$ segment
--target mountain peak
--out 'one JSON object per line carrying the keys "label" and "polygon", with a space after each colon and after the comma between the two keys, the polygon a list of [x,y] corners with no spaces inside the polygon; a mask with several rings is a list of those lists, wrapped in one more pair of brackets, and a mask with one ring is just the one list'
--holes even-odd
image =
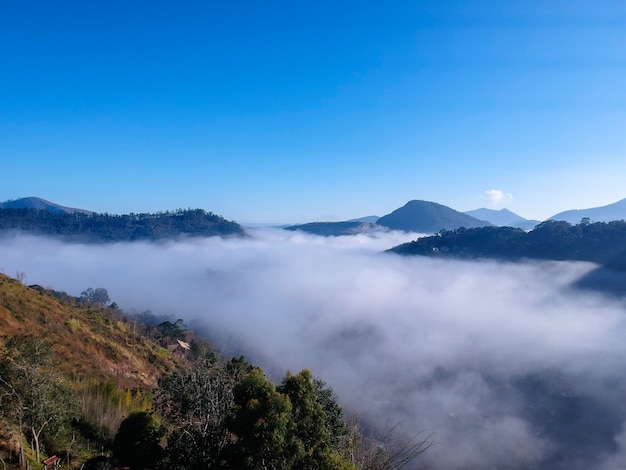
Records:
{"label": "mountain peak", "polygon": [[411,200],[402,207],[378,219],[378,224],[394,230],[401,230],[409,232],[434,233],[443,230],[453,230],[461,227],[470,228],[485,226],[491,224],[489,223],[458,211],[446,206],[433,202],[421,200]]}
{"label": "mountain peak", "polygon": [[0,208],[7,209],[28,209],[47,210],[52,212],[75,213],[75,212],[87,214],[92,214],[92,211],[63,206],[49,201],[39,197],[26,197],[13,200],[10,200],[0,203]]}

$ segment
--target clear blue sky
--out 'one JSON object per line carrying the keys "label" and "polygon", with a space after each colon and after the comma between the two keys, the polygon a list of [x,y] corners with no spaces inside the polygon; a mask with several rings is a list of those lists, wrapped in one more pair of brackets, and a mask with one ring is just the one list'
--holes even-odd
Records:
{"label": "clear blue sky", "polygon": [[[622,1],[334,1],[297,2],[293,1],[0,1],[0,201],[35,195],[61,204],[103,212],[122,213],[200,207],[241,222],[291,222],[345,219],[373,214],[384,215],[414,198],[435,201],[460,210],[507,207],[525,217],[542,219],[562,210],[604,205],[626,197],[626,3]],[[501,204],[492,204],[485,191],[500,190]]]}

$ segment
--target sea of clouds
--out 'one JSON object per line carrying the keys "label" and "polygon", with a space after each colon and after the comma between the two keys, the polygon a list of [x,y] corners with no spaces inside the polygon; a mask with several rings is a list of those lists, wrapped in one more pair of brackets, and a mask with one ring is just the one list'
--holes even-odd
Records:
{"label": "sea of clouds", "polygon": [[381,427],[400,425],[408,435],[432,433],[434,444],[416,463],[434,469],[500,468],[617,469],[626,465],[626,325],[626,307],[622,302],[591,292],[575,291],[569,285],[595,267],[586,263],[538,262],[507,263],[446,260],[388,254],[382,251],[417,236],[395,232],[327,238],[276,229],[255,229],[245,238],[211,238],[159,243],[71,244],[39,237],[16,235],[0,239],[0,269],[11,276],[23,272],[26,284],[38,284],[78,296],[87,287],[104,287],[122,310],[150,310],[157,315],[171,315],[202,331],[228,354],[244,354],[278,381],[286,370],[308,369],[334,387],[345,410]]}

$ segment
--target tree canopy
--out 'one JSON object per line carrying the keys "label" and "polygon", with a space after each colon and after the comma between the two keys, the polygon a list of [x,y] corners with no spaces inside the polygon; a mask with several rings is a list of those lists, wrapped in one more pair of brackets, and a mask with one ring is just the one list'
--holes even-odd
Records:
{"label": "tree canopy", "polygon": [[0,208],[0,230],[19,230],[39,235],[56,236],[65,240],[95,243],[146,240],[160,240],[177,238],[182,236],[201,237],[232,235],[243,235],[244,231],[239,224],[201,209],[191,209],[150,213],[117,215],[113,214],[94,214],[56,212],[45,210]]}

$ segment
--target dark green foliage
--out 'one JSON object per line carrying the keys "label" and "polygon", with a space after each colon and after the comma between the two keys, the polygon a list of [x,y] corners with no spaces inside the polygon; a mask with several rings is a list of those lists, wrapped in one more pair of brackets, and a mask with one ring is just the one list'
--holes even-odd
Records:
{"label": "dark green foliage", "polygon": [[292,406],[288,397],[277,391],[275,386],[266,378],[261,369],[255,368],[247,374],[233,389],[235,408],[234,415],[229,421],[229,428],[238,437],[231,450],[231,462],[236,465],[232,468],[251,469],[291,469],[301,456],[304,450],[301,442],[295,438],[295,424],[292,418]]}
{"label": "dark green foliage", "polygon": [[231,447],[231,462],[237,468],[261,469],[266,468],[308,470],[352,469],[350,464],[339,455],[348,430],[342,420],[342,411],[336,402],[332,390],[322,381],[316,378],[306,369],[295,375],[288,373],[279,387],[275,387],[264,375],[260,369],[254,369],[235,386],[235,411],[229,427],[237,439]]}
{"label": "dark green foliage", "polygon": [[329,444],[334,451],[339,451],[348,433],[347,427],[344,421],[343,411],[337,401],[337,397],[333,390],[326,382],[316,376],[313,380],[313,384],[315,391],[317,401],[320,405],[324,413],[325,426],[329,436]]}
{"label": "dark green foliage", "polygon": [[174,323],[167,321],[161,323],[156,327],[162,335],[167,338],[185,340],[186,326],[182,319],[177,319]]}
{"label": "dark green foliage", "polygon": [[620,221],[605,223],[585,223],[574,225],[561,221],[548,221],[540,224],[533,230],[529,232],[508,227],[487,227],[449,231],[442,231],[434,236],[424,237],[412,242],[397,246],[389,251],[401,254],[465,258],[487,258],[513,260],[525,258],[551,260],[589,261],[617,267],[621,267],[626,251],[626,222]]}
{"label": "dark green foliage", "polygon": [[155,468],[162,458],[162,450],[159,444],[160,439],[164,434],[164,429],[158,425],[151,414],[143,411],[138,411],[130,414],[121,424],[113,442],[113,458],[122,465],[130,467],[134,469],[148,469]]}
{"label": "dark green foliage", "polygon": [[107,290],[103,288],[98,288],[94,289],[90,287],[81,293],[81,301],[90,305],[100,305],[104,306],[108,305],[111,301]]}
{"label": "dark green foliage", "polygon": [[325,411],[319,399],[316,387],[311,373],[306,369],[295,375],[288,373],[279,387],[278,391],[288,396],[292,406],[292,416],[295,426],[294,439],[300,442],[303,450],[296,461],[295,468],[304,469],[331,468],[331,435]]}
{"label": "dark green foliage", "polygon": [[32,209],[0,209],[0,230],[19,230],[39,235],[57,236],[69,241],[92,242],[107,242],[149,240],[160,240],[176,238],[181,236],[200,237],[227,235],[243,235],[243,229],[236,223],[200,209],[169,211],[152,214],[129,214],[125,215],[69,213]]}

